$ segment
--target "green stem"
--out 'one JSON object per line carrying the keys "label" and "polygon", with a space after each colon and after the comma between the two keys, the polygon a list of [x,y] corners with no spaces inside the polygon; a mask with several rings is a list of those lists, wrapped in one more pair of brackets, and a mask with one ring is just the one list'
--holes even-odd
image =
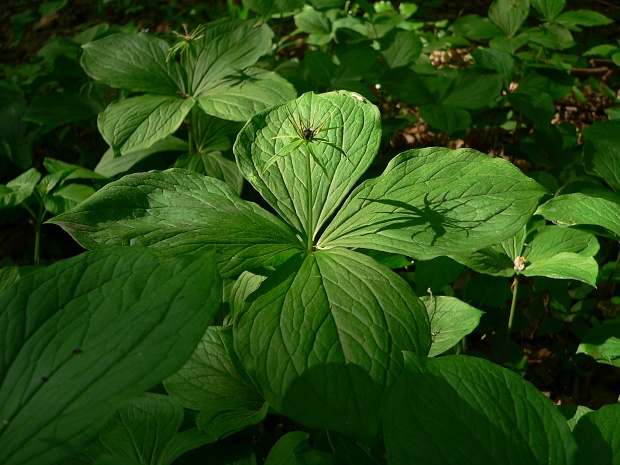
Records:
{"label": "green stem", "polygon": [[508,324],[508,331],[507,338],[509,339],[511,333],[514,315],[516,305],[518,289],[519,277],[518,275],[515,275],[513,282],[512,289],[513,294],[510,312]]}
{"label": "green stem", "polygon": [[307,207],[308,211],[307,216],[308,223],[307,224],[307,249],[312,252],[313,246],[313,213],[312,209],[313,205],[312,198],[313,194],[312,183],[312,176],[310,158],[311,158],[309,149],[307,143],[305,145],[306,159],[307,183],[307,190],[308,202]]}
{"label": "green stem", "polygon": [[[33,264],[38,265],[40,261],[40,247],[41,227],[45,214],[45,209],[42,204],[39,207],[39,214],[35,214],[33,210],[27,205],[23,203],[23,205],[33,219],[35,223],[35,240],[33,258]],[[42,202],[42,200],[39,201]]]}
{"label": "green stem", "polygon": [[40,262],[40,248],[41,226],[41,222],[37,220],[35,220],[36,224],[35,225],[35,238],[34,253],[33,260],[35,265],[38,265]]}

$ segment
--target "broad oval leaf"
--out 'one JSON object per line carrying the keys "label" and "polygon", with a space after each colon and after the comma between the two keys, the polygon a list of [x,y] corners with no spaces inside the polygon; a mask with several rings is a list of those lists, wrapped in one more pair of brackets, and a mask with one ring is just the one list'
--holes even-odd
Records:
{"label": "broad oval leaf", "polygon": [[[283,218],[305,237],[314,235],[321,226],[334,212],[353,185],[370,165],[378,149],[381,137],[379,109],[357,94],[345,91],[337,91],[324,94],[307,93],[296,100],[258,114],[247,123],[239,134],[233,148],[242,174]],[[328,142],[313,140],[309,142],[296,132],[294,125],[313,130],[323,126],[322,130],[312,136]],[[311,174],[312,230],[308,231],[308,166]],[[279,155],[290,142],[300,142],[299,146],[289,154]]]}
{"label": "broad oval leaf", "polygon": [[336,247],[360,247],[407,255],[420,259],[430,259],[438,256],[472,252],[501,241],[515,234],[527,223],[546,190],[505,160],[491,158],[472,149],[453,150],[441,148],[428,148],[404,152],[392,160],[382,175],[361,184],[351,195],[317,243],[317,247],[325,249]]}
{"label": "broad oval leaf", "polygon": [[84,51],[81,60],[81,65],[89,76],[112,87],[125,89],[130,91],[174,95],[180,92],[186,92],[185,85],[186,80],[185,72],[175,60],[166,61],[170,44],[149,34],[130,34],[118,33],[93,42],[86,43],[83,47]]}
{"label": "broad oval leaf", "polygon": [[468,111],[457,107],[440,103],[442,104],[434,104],[424,105],[419,107],[420,116],[431,126],[446,134],[452,134],[467,129],[471,123],[471,116]]}
{"label": "broad oval leaf", "polygon": [[116,248],[108,250],[84,253],[22,277],[0,295],[0,389],[0,462],[6,465],[33,464],[50,464],[91,441],[99,428],[121,403],[147,389],[176,371],[191,354],[221,303],[221,288],[212,253],[182,256],[163,259],[154,252],[143,248]]}
{"label": "broad oval leaf", "polygon": [[430,331],[426,311],[407,283],[393,272],[364,255],[343,248],[294,256],[279,267],[246,298],[246,306],[235,316],[234,337],[235,348],[250,377],[275,410],[308,426],[333,430],[365,438],[373,437],[378,432],[384,392],[391,388],[402,368],[402,350],[411,350],[426,355],[430,345]]}
{"label": "broad oval leaf", "polygon": [[37,184],[41,178],[41,173],[34,168],[31,168],[16,178],[10,181],[5,185],[0,184],[0,209],[11,207],[19,205],[31,196],[34,191]]}
{"label": "broad oval leaf", "polygon": [[565,6],[567,0],[530,0],[531,5],[537,10],[539,11],[545,21],[551,21],[560,14],[563,10]]}
{"label": "broad oval leaf", "polygon": [[194,353],[180,370],[164,381],[164,385],[169,394],[179,400],[183,407],[199,411],[216,407],[218,402],[228,404],[227,399],[243,401],[262,401],[255,390],[245,384],[235,370],[230,353],[233,349],[232,328],[211,326],[206,331]]}
{"label": "broad oval leaf", "polygon": [[180,157],[175,164],[175,167],[184,169],[222,180],[240,195],[243,187],[244,180],[239,171],[235,162],[225,157],[217,150],[212,152],[202,152],[188,153]]}
{"label": "broad oval leaf", "polygon": [[442,354],[454,346],[464,337],[469,334],[477,327],[484,312],[481,311],[454,297],[442,296],[424,296],[420,298],[424,304],[429,315],[432,339],[432,343],[428,356],[433,357]]}
{"label": "broad oval leaf", "polygon": [[255,389],[245,384],[236,371],[232,357],[236,357],[234,352],[231,327],[209,327],[193,355],[179,371],[164,381],[164,386],[171,396],[179,400],[184,407],[200,411],[195,420],[198,428],[218,440],[251,425],[257,424],[266,417],[268,406]]}
{"label": "broad oval leaf", "polygon": [[321,450],[310,447],[310,434],[300,431],[292,431],[281,437],[273,446],[265,460],[265,465],[338,465],[337,457]]}
{"label": "broad oval leaf", "polygon": [[598,251],[599,245],[595,236],[585,231],[554,226],[544,226],[537,231],[535,235],[526,246],[527,237],[525,227],[521,232],[499,244],[488,247],[472,253],[451,256],[456,260],[477,272],[498,276],[510,277],[516,274],[521,274],[525,276],[542,276],[559,279],[576,279],[595,286],[599,270],[597,262],[593,257]]}
{"label": "broad oval leaf", "polygon": [[296,92],[293,85],[275,73],[257,68],[249,68],[237,74],[231,74],[220,80],[217,86],[212,88],[204,95],[198,98],[199,105],[206,113],[223,119],[237,121],[246,121],[255,114],[272,106],[296,98]]}
{"label": "broad oval leaf", "polygon": [[222,79],[255,64],[258,59],[271,51],[273,33],[266,23],[259,24],[255,21],[245,21],[225,19],[208,23],[204,31],[204,35],[201,40],[198,55],[192,64],[193,78],[190,95],[200,97],[219,85]]}
{"label": "broad oval leaf", "polygon": [[574,429],[574,434],[578,449],[575,461],[575,465],[605,464],[616,465],[620,464],[620,430],[617,428],[620,423],[620,404],[606,405],[595,411],[589,412],[580,417]]}
{"label": "broad oval leaf", "polygon": [[604,323],[589,330],[585,333],[577,350],[577,353],[584,353],[589,355],[594,358],[597,362],[611,365],[620,368],[620,317],[607,319]]}
{"label": "broad oval leaf", "polygon": [[389,465],[423,463],[427,465],[466,464],[495,465],[499,463],[515,465],[529,464],[570,465],[576,448],[566,421],[557,408],[532,385],[515,373],[485,360],[464,356],[449,356],[438,358],[427,358],[405,353],[405,371],[394,387],[385,412],[384,434]]}
{"label": "broad oval leaf", "polygon": [[496,71],[480,68],[472,68],[459,71],[453,85],[448,92],[441,100],[442,105],[451,106],[466,110],[473,110],[486,107],[494,103],[495,99],[500,96],[500,92],[502,88],[502,75]]}
{"label": "broad oval leaf", "polygon": [[179,431],[182,426],[184,415],[183,409],[177,401],[169,396],[150,393],[146,393],[124,403],[104,425],[97,441],[65,461],[61,461],[60,465],[92,464],[99,465],[106,463],[117,465],[133,464],[148,465],[169,465],[184,452],[215,441],[214,437],[199,431],[195,428]]}
{"label": "broad oval leaf", "polygon": [[253,203],[242,200],[229,186],[219,180],[181,169],[163,170],[129,175],[104,187],[74,209],[47,221],[59,225],[73,236],[86,249],[96,249],[117,245],[148,246],[170,255],[195,251],[213,244],[219,252],[217,258],[222,276],[233,276],[250,267],[264,264],[275,255],[288,252],[302,246],[291,230],[274,216]]}
{"label": "broad oval leaf", "polygon": [[169,136],[156,142],[147,149],[124,154],[122,157],[114,156],[114,151],[111,147],[104,153],[95,169],[95,172],[106,177],[112,177],[125,172],[129,170],[138,163],[156,153],[169,152],[187,152],[188,146],[187,142],[173,136]]}
{"label": "broad oval leaf", "polygon": [[568,194],[560,195],[548,201],[539,207],[536,213],[542,216],[560,226],[595,226],[603,228],[606,235],[620,241],[620,202],[616,202],[611,198],[600,197],[594,193],[590,195],[579,193]]}
{"label": "broad oval leaf", "polygon": [[526,276],[543,276],[560,279],[576,279],[595,286],[599,270],[598,264],[593,257],[599,250],[599,243],[594,235],[584,231],[550,226],[541,229],[531,242],[523,255],[525,259],[525,267],[522,273]]}
{"label": "broad oval leaf", "polygon": [[587,172],[603,179],[610,185],[615,192],[620,193],[620,121],[615,121],[602,121],[595,124],[584,130],[584,134],[585,140],[583,153],[584,157],[584,165]]}
{"label": "broad oval leaf", "polygon": [[111,104],[99,115],[98,126],[101,134],[114,151],[123,154],[147,149],[157,142],[162,140],[178,129],[195,103],[194,99],[190,98],[184,99],[178,96],[143,95],[122,100]]}
{"label": "broad oval leaf", "polygon": [[382,49],[381,52],[386,64],[390,68],[395,68],[408,66],[414,62],[419,56],[422,50],[422,43],[419,36],[416,32],[397,29],[391,32],[381,40]]}
{"label": "broad oval leaf", "polygon": [[530,7],[529,0],[522,0],[518,1],[510,0],[494,0],[489,8],[488,15],[489,19],[507,36],[514,36],[528,16]]}

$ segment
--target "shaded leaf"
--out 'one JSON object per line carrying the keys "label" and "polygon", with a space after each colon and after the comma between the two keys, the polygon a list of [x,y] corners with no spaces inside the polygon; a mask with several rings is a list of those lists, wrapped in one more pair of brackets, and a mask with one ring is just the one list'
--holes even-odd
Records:
{"label": "shaded leaf", "polygon": [[515,373],[485,360],[462,356],[449,356],[437,358],[427,358],[406,353],[405,371],[394,387],[385,412],[384,436],[386,443],[388,462],[393,464],[418,463],[443,465],[447,463],[508,464],[571,464],[576,446],[566,422],[555,406],[534,387]]}
{"label": "shaded leaf", "polygon": [[237,275],[246,268],[264,264],[278,254],[296,249],[301,245],[291,230],[278,219],[253,203],[241,200],[231,188],[219,180],[181,169],[171,169],[163,172],[155,171],[130,175],[107,185],[74,209],[47,221],[61,226],[87,249],[97,249],[117,245],[138,245],[151,247],[169,255],[173,255],[199,250],[208,245],[214,245],[218,252],[217,259],[223,276]]}
{"label": "shaded leaf", "polygon": [[104,251],[90,252],[60,262],[22,277],[0,295],[0,349],[3,355],[0,361],[0,417],[6,420],[0,424],[0,462],[7,465],[30,464],[50,464],[91,441],[101,426],[120,404],[175,372],[191,354],[221,302],[221,289],[212,254],[186,255],[165,259],[146,249],[116,248]]}
{"label": "shaded leaf", "polygon": [[401,351],[410,347],[417,352],[426,354],[430,345],[428,319],[425,309],[402,278],[364,255],[341,249],[294,256],[279,267],[250,294],[245,297],[245,306],[235,315],[234,330],[235,348],[248,374],[275,410],[308,426],[343,432],[358,437],[372,437],[378,432],[383,395],[392,385],[402,368]]}
{"label": "shaded leaf", "polygon": [[407,255],[419,259],[430,259],[438,256],[473,252],[482,246],[495,244],[517,233],[527,222],[546,191],[514,166],[500,159],[494,159],[470,149],[454,150],[439,148],[429,148],[404,152],[392,160],[382,175],[362,183],[351,195],[316,244],[320,248],[343,247],[360,247]]}

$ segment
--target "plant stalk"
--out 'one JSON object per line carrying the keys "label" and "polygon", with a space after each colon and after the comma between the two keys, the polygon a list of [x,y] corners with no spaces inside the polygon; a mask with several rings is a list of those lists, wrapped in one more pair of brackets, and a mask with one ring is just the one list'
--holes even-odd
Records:
{"label": "plant stalk", "polygon": [[516,304],[518,291],[519,276],[515,275],[512,286],[512,295],[513,293],[510,312],[508,324],[508,332],[507,337],[509,340],[511,332]]}
{"label": "plant stalk", "polygon": [[312,183],[312,178],[311,165],[310,158],[311,158],[309,149],[307,141],[304,145],[305,149],[306,160],[307,182],[307,192],[308,202],[307,207],[308,211],[307,216],[307,249],[312,252],[313,246],[313,211],[312,209],[313,205],[312,198],[313,194]]}

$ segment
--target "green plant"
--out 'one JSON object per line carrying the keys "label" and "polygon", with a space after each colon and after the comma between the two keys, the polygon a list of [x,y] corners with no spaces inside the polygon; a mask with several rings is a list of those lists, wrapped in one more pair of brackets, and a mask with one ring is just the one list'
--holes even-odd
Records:
{"label": "green plant", "polygon": [[[249,463],[401,464],[418,463],[612,463],[619,450],[614,429],[620,410],[617,404],[587,409],[617,402],[611,389],[597,390],[597,378],[618,368],[618,259],[616,122],[597,123],[584,132],[583,160],[575,124],[551,124],[557,102],[570,91],[584,99],[568,70],[585,62],[577,56],[583,44],[562,49],[581,20],[604,22],[605,18],[581,12],[564,15],[563,1],[493,2],[487,18],[419,21],[416,5],[329,0],[264,2],[248,0],[239,5],[223,1],[207,14],[262,18],[260,22],[223,20],[183,31],[174,45],[145,34],[111,34],[106,25],[86,31],[80,40],[53,39],[41,53],[47,65],[11,69],[1,92],[4,154],[25,164],[10,178],[32,166],[20,156],[39,144],[48,156],[50,133],[71,134],[74,122],[98,109],[100,130],[111,146],[95,170],[109,177],[134,171],[98,190],[71,182],[74,177],[93,178],[88,147],[79,147],[83,157],[72,165],[46,158],[44,179],[34,168],[0,188],[8,218],[24,206],[39,228],[47,213],[89,251],[47,267],[4,267],[0,276],[0,462],[15,465]],[[413,123],[412,101],[432,127],[462,137],[486,130],[521,169],[471,149],[428,148],[395,154],[391,131]],[[63,77],[77,75],[78,44],[85,44],[82,65],[95,78],[80,91]],[[300,92],[346,89],[322,94],[308,92],[292,102],[293,88],[266,69],[275,69]],[[63,104],[65,96],[68,120],[48,109]],[[276,94],[254,75],[274,78]],[[451,55],[451,47],[468,47],[468,55]],[[234,134],[234,164],[227,155]],[[488,38],[466,40],[482,31]],[[239,196],[245,180],[252,186]],[[177,3],[163,8],[173,14]]]}
{"label": "green plant", "polygon": [[[99,82],[142,95],[124,98],[112,103],[99,117],[98,123],[101,133],[112,149],[110,154],[103,159],[106,174],[118,174],[156,151],[181,149],[190,153],[183,160],[183,167],[202,166],[203,173],[223,179],[240,192],[241,179],[233,162],[214,152],[226,147],[226,134],[231,132],[221,120],[244,121],[257,112],[271,105],[293,98],[295,94],[291,85],[273,72],[254,66],[259,58],[270,51],[273,34],[266,24],[255,26],[254,22],[225,19],[200,26],[190,33],[178,34],[179,42],[171,47],[164,41],[148,34],[115,34],[85,45],[81,63],[88,74]],[[185,121],[188,125],[187,144],[172,136]],[[113,163],[109,158],[126,158]]]}
{"label": "green plant", "polygon": [[5,185],[0,184],[0,210],[19,206],[24,208],[34,220],[35,226],[35,242],[33,256],[34,264],[39,264],[41,228],[47,214],[57,215],[72,208],[95,192],[95,188],[88,185],[69,182],[78,179],[105,180],[106,178],[80,166],[70,164],[57,160],[46,158],[43,164],[49,174],[43,177],[40,172],[33,167]]}
{"label": "green plant", "polygon": [[[320,95],[306,94],[293,103],[278,106],[254,116],[240,133],[234,148],[241,171],[280,215],[281,220],[255,205],[241,200],[221,181],[178,169],[130,175],[106,186],[75,209],[50,221],[61,225],[89,250],[129,244],[147,246],[164,254],[190,253],[214,245],[220,272],[226,278],[270,265],[258,274],[247,272],[241,274],[232,292],[232,340],[224,344],[230,361],[216,359],[209,363],[233,365],[243,380],[235,392],[245,395],[221,395],[221,405],[235,405],[235,422],[228,421],[225,434],[238,430],[238,422],[259,421],[262,415],[256,415],[257,396],[269,402],[269,408],[304,424],[341,433],[369,442],[381,431],[381,412],[385,397],[403,370],[401,350],[426,355],[432,343],[427,310],[404,280],[369,257],[351,249],[363,248],[426,258],[477,249],[480,244],[492,244],[517,232],[529,219],[545,190],[504,161],[489,158],[472,150],[458,151],[435,149],[405,152],[392,161],[382,176],[362,183],[345,199],[347,193],[374,158],[380,137],[378,109],[359,96],[345,91]],[[263,171],[264,164],[286,143],[276,137],[289,134],[290,113],[315,114],[318,122],[328,118],[334,129],[322,133],[331,144],[318,143],[328,176],[304,149],[304,143]],[[177,397],[208,398],[211,387],[205,385]],[[190,368],[175,375],[182,378],[196,376]],[[166,385],[173,396],[178,382]],[[206,362],[200,350],[194,356]]]}

